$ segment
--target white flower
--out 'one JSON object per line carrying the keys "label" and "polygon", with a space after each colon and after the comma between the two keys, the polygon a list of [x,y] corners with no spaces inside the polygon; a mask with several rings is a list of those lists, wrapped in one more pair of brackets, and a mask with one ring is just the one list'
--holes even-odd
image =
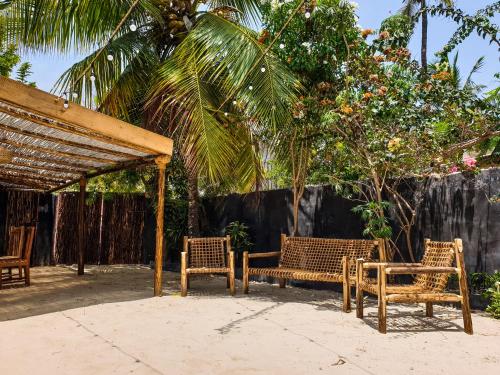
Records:
{"label": "white flower", "polygon": [[351,7],[355,10],[359,8],[359,4],[356,2],[355,1],[351,1],[350,3]]}

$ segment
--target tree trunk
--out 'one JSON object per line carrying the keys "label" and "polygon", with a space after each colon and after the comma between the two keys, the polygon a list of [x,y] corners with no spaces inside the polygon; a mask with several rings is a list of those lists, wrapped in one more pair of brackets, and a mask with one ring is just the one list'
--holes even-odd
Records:
{"label": "tree trunk", "polygon": [[198,180],[198,175],[196,171],[191,168],[188,168],[187,173],[188,204],[188,235],[194,237],[200,237],[199,214],[199,203]]}
{"label": "tree trunk", "polygon": [[428,14],[426,10],[424,10],[426,7],[426,0],[421,0],[422,18],[422,29],[421,52],[421,59],[422,71],[427,74],[427,52],[428,30]]}

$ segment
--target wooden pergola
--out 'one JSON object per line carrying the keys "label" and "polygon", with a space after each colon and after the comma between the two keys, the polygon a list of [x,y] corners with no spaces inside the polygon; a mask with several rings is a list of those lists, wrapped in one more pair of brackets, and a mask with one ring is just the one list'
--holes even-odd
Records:
{"label": "wooden pergola", "polygon": [[158,186],[158,197],[154,286],[154,296],[160,296],[162,291],[163,237],[165,169],[171,158],[174,141],[168,138],[94,111],[19,82],[0,76],[0,146],[4,152],[9,154],[8,160],[0,164],[0,186],[6,189],[29,190],[44,192],[54,192],[79,182],[80,188],[78,218],[78,275],[84,275],[84,248],[85,198],[87,179],[101,175],[155,163],[159,171]]}

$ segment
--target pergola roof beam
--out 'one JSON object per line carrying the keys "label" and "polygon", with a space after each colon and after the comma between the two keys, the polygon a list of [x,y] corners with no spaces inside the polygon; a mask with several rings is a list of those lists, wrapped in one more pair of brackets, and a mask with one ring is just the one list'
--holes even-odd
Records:
{"label": "pergola roof beam", "polygon": [[108,149],[101,148],[97,146],[90,145],[71,141],[67,140],[62,140],[52,136],[39,133],[32,132],[3,124],[0,123],[0,129],[6,130],[6,131],[33,138],[54,142],[69,146],[83,149],[95,152],[117,156],[122,158],[133,159],[137,157],[134,155]]}
{"label": "pergola roof beam", "polygon": [[0,139],[0,143],[10,145],[14,147],[28,150],[37,151],[45,154],[59,156],[59,157],[74,158],[78,159],[92,162],[96,162],[104,164],[113,164],[117,161],[111,159],[94,157],[65,151],[57,151],[53,149],[46,147],[37,146],[20,142],[10,140],[6,139]]}

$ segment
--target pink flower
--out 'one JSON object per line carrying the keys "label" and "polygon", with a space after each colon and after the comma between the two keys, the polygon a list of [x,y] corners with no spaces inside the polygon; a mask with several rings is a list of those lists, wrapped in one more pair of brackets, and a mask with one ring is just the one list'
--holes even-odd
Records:
{"label": "pink flower", "polygon": [[451,167],[450,166],[449,172],[451,173],[455,173],[459,171],[459,168],[455,165]]}
{"label": "pink flower", "polygon": [[468,167],[469,168],[475,168],[477,163],[476,159],[475,158],[468,155],[466,155],[465,157],[464,155],[463,161],[464,165]]}

